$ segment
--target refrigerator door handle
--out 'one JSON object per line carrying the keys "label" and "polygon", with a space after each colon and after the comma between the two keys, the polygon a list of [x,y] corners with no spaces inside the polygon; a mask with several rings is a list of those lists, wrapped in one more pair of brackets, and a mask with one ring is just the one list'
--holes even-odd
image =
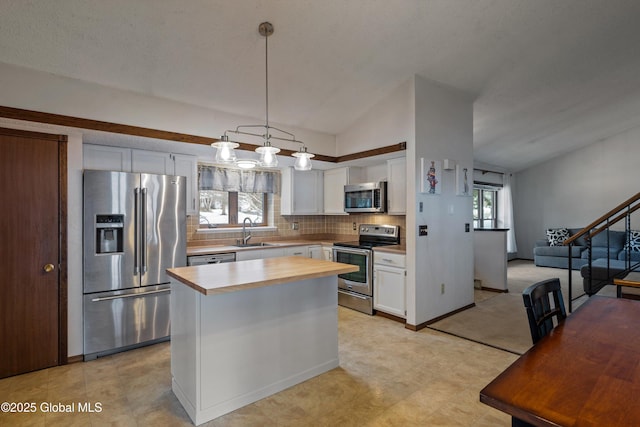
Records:
{"label": "refrigerator door handle", "polygon": [[147,271],[147,253],[146,249],[147,241],[147,189],[146,187],[142,189],[142,198],[141,215],[142,213],[141,222],[141,231],[142,229],[140,246],[141,256],[141,262],[142,274],[145,274]]}
{"label": "refrigerator door handle", "polygon": [[140,188],[136,187],[134,190],[134,253],[134,274],[137,275],[140,273],[139,260],[139,230],[140,226],[139,222],[140,208],[139,210],[140,202]]}
{"label": "refrigerator door handle", "polygon": [[169,292],[172,290],[170,289],[163,289],[144,292],[140,292],[136,293],[119,295],[104,297],[99,297],[91,299],[91,302],[96,302],[107,301],[111,300],[128,298],[139,297],[144,297],[151,294],[164,293]]}

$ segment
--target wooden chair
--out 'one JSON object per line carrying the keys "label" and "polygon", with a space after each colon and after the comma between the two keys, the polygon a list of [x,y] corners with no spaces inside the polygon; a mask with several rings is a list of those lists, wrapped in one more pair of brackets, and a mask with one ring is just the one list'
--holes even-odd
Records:
{"label": "wooden chair", "polygon": [[[533,284],[523,291],[523,298],[529,323],[533,344],[535,344],[552,330],[567,317],[559,278],[553,278]],[[553,307],[551,304],[551,296],[553,299]]]}

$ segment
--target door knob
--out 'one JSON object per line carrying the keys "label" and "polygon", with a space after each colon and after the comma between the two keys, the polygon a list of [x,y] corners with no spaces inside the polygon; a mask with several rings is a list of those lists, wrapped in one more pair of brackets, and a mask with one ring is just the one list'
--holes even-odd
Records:
{"label": "door knob", "polygon": [[52,272],[55,268],[56,267],[52,264],[46,264],[45,266],[44,264],[43,270],[47,273],[48,273]]}

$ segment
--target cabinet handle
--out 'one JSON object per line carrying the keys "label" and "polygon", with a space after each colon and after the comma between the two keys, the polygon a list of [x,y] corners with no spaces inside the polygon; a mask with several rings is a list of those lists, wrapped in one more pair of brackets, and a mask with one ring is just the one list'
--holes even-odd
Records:
{"label": "cabinet handle", "polygon": [[393,260],[389,259],[387,259],[383,258],[382,260],[389,263],[393,263]]}

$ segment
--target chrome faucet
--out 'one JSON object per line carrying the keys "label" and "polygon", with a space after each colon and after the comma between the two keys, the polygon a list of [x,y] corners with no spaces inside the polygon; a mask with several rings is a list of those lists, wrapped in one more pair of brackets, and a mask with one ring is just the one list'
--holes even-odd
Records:
{"label": "chrome faucet", "polygon": [[251,237],[252,237],[250,233],[247,236],[246,233],[246,223],[248,219],[250,227],[253,227],[253,223],[249,217],[245,217],[245,219],[243,221],[242,236],[243,234],[242,242],[245,246]]}

